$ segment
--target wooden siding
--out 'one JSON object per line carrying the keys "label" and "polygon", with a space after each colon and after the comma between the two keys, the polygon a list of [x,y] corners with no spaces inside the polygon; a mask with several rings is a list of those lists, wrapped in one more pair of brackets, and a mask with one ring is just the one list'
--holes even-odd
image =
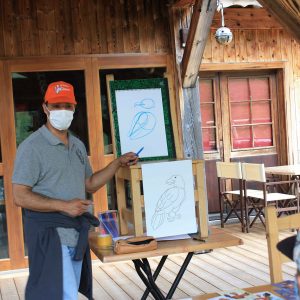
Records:
{"label": "wooden siding", "polygon": [[[300,93],[300,44],[294,39],[292,35],[285,31],[281,26],[272,16],[263,9],[237,8],[228,8],[224,9],[225,23],[232,30],[234,37],[232,42],[228,45],[221,45],[217,43],[214,37],[215,31],[221,24],[220,17],[220,13],[216,13],[203,56],[202,63],[200,67],[200,71],[216,71],[274,69],[278,69],[278,81],[279,97],[284,98],[282,107],[279,107],[279,111],[286,114],[286,124],[282,124],[279,134],[282,135],[286,130],[287,142],[287,150],[289,163],[300,163],[300,107],[299,103]],[[179,37],[179,32],[180,28],[188,28],[191,17],[191,12],[189,8],[184,10],[174,10],[174,30],[176,38],[177,57],[182,56],[183,48],[180,48]]]}
{"label": "wooden siding", "polygon": [[[225,225],[225,230],[243,239],[244,244],[240,246],[230,247],[222,249],[217,249],[210,253],[202,255],[195,255],[192,259],[174,295],[174,299],[180,299],[190,297],[197,295],[239,288],[245,288],[259,285],[270,284],[268,255],[265,231],[261,224],[255,225],[248,234],[242,233],[239,224]],[[93,287],[95,300],[112,299],[141,299],[144,289],[144,285],[138,276],[131,261],[117,263],[103,264],[96,260],[93,265]],[[24,300],[24,291],[27,279],[27,271],[16,273],[0,273],[0,300]],[[179,270],[179,268],[185,257],[184,253],[179,255],[170,255],[157,280],[158,286],[162,289],[163,293],[167,292]],[[296,269],[294,262],[288,262],[283,265],[283,276],[284,280],[293,280]],[[156,268],[160,259],[158,257],[149,259],[150,263],[152,269]],[[281,239],[294,234],[288,231],[284,231],[279,234]],[[87,299],[80,295],[79,300]]]}
{"label": "wooden siding", "polygon": [[168,10],[165,1],[155,0],[116,0],[112,1],[100,0],[95,1],[75,0],[54,1],[40,0],[29,0],[19,1],[2,0],[0,4],[0,56],[5,57],[30,56],[97,54],[124,53],[165,53],[169,52]]}

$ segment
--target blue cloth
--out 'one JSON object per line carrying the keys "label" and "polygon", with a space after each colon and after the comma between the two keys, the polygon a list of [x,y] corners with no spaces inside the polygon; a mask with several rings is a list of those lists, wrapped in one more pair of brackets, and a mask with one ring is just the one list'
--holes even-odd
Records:
{"label": "blue cloth", "polygon": [[29,267],[30,273],[26,288],[25,295],[26,300],[63,300],[63,282],[62,259],[62,253],[60,240],[57,232],[56,227],[71,228],[75,228],[79,233],[79,238],[74,257],[74,260],[83,260],[82,265],[81,278],[79,291],[89,299],[92,299],[92,276],[90,250],[88,243],[88,232],[91,225],[98,226],[99,222],[97,218],[90,214],[86,213],[79,217],[74,218],[57,213],[44,213],[25,210],[25,217],[24,222],[25,232],[25,236],[28,248]]}
{"label": "blue cloth", "polygon": [[76,248],[67,246],[66,245],[62,245],[62,251],[63,273],[63,300],[77,300],[78,298],[78,291],[80,282],[82,265],[82,261],[76,261],[73,259],[75,254]]}

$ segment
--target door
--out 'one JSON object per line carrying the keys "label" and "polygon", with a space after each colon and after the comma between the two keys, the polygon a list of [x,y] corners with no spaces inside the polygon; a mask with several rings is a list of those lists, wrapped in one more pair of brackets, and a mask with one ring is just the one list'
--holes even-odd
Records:
{"label": "door", "polygon": [[201,112],[204,156],[206,163],[207,189],[209,205],[209,212],[218,212],[219,208],[216,167],[214,163],[218,160],[225,161],[238,161],[263,163],[267,166],[277,165],[279,159],[278,154],[285,140],[286,139],[278,134],[279,125],[282,121],[280,117],[284,117],[284,113],[277,115],[279,103],[277,93],[276,72],[262,71],[261,72],[227,73],[206,73],[200,74],[200,102]]}

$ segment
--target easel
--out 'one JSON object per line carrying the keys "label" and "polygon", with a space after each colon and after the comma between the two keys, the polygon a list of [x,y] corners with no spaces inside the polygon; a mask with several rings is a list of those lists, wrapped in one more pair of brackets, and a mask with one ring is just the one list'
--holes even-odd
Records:
{"label": "easel", "polygon": [[[142,174],[141,165],[143,163],[139,163],[133,166],[120,168],[116,175],[117,200],[120,219],[120,224],[121,234],[124,235],[128,234],[128,221],[134,225],[134,232],[136,236],[140,236],[144,234],[143,225],[143,217],[144,197],[141,193]],[[208,237],[207,202],[206,204],[205,189],[202,178],[205,174],[204,164],[204,160],[193,160],[192,165],[194,180],[195,201],[196,213],[198,217],[198,228],[200,232],[199,235],[202,239]],[[129,180],[132,200],[132,209],[126,208],[125,180]]]}
{"label": "easel", "polygon": [[[142,175],[141,166],[142,162],[133,166],[120,168],[116,175],[116,179],[117,201],[120,219],[120,226],[121,234],[124,235],[128,233],[128,222],[131,222],[134,226],[134,232],[136,236],[143,235],[143,213],[144,201],[141,192]],[[208,238],[208,213],[206,199],[206,193],[204,183],[205,174],[204,161],[202,160],[194,160],[192,164],[194,179],[195,200],[196,212],[198,216],[198,221],[199,237],[204,238]],[[176,116],[175,99],[171,76],[167,75],[169,84],[170,106],[171,115],[176,153],[176,157],[182,157],[182,147],[178,137],[178,124]],[[115,133],[113,123],[113,121],[110,88],[109,83],[114,79],[113,75],[107,75],[106,77],[111,126],[113,139],[113,147],[115,156],[116,145],[115,140]],[[127,208],[126,205],[125,180],[128,180],[130,185],[132,201],[132,209]]]}

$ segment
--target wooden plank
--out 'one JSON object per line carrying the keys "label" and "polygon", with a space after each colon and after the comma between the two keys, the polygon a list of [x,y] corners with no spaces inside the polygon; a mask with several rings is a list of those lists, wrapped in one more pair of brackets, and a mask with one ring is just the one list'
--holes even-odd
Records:
{"label": "wooden plank", "polygon": [[[93,298],[96,300],[109,300],[113,299],[104,289],[94,277],[93,280]],[[95,269],[93,265],[93,270]],[[96,270],[95,272],[97,272]],[[84,299],[86,299],[85,297]]]}
{"label": "wooden plank", "polygon": [[108,275],[100,268],[99,267],[96,271],[94,268],[93,276],[106,292],[106,293],[110,295],[112,299],[120,299],[129,300],[132,298],[126,293],[125,293],[123,289],[119,287],[117,283],[115,283],[113,279]]}
{"label": "wooden plank", "polygon": [[6,1],[2,1],[2,6],[3,12],[2,10],[3,24],[4,50],[6,56],[17,56],[22,55],[21,32],[21,28],[19,18],[17,18],[19,10],[19,6],[17,2],[8,0],[4,0]]}
{"label": "wooden plank", "polygon": [[202,64],[201,67],[201,71],[221,71],[219,70],[225,71],[229,71],[229,70],[233,71],[244,70],[248,70],[267,69],[277,69],[284,68],[285,66],[285,62],[266,62],[262,63],[256,62],[246,62],[242,63],[237,63],[233,64],[227,63],[221,63],[223,64],[218,63]]}
{"label": "wooden plank", "polygon": [[[158,282],[158,286],[161,287],[161,283],[163,283],[162,288],[165,294],[166,293],[167,294],[171,287],[171,285],[174,281],[175,277],[177,274],[171,274],[173,273],[168,270],[169,269],[163,268],[160,273],[159,277],[160,282]],[[187,294],[183,292],[179,286],[178,286],[172,298],[177,299],[187,298]],[[158,265],[158,262],[154,260],[151,260],[149,261],[152,272],[153,273],[156,269]]]}
{"label": "wooden plank", "polygon": [[14,280],[18,295],[19,295],[20,299],[25,299],[25,290],[28,278],[28,276],[24,276],[20,277],[15,277]]}
{"label": "wooden plank", "polygon": [[[106,19],[105,10],[106,4],[105,6],[105,1],[101,0],[102,1],[96,1],[96,5],[95,9],[96,13],[96,26],[94,26],[98,29],[93,29],[97,31],[97,36],[94,35],[92,30],[92,53],[104,53],[108,53],[107,36],[106,25]],[[99,52],[97,50],[97,46],[100,48]]]}
{"label": "wooden plank", "polygon": [[258,60],[258,59],[257,55],[258,51],[256,40],[256,31],[252,30],[245,30],[245,39],[247,56],[247,60],[250,62],[254,62]]}
{"label": "wooden plank", "polygon": [[288,31],[300,42],[300,30],[299,32],[300,24],[300,7],[297,3],[290,0],[258,0],[258,2],[270,12],[284,28]]}
{"label": "wooden plank", "polygon": [[[275,290],[274,292],[274,287],[270,285],[262,285],[262,286],[247,288],[246,290],[252,293],[261,292],[269,291],[270,292],[273,294],[280,296],[281,295],[276,294]],[[219,296],[219,295],[215,293],[213,294],[209,294],[201,296],[194,297],[190,300],[199,300],[212,299],[210,298],[215,297]]]}
{"label": "wooden plank", "polygon": [[[224,18],[226,27],[234,30],[237,29],[269,29],[278,28],[278,29],[282,28],[281,24],[276,20],[276,18],[265,9],[263,8],[256,9],[244,7],[243,8],[235,7],[229,7],[224,9]],[[212,22],[211,27],[214,31],[221,26],[221,13],[216,13],[214,17]]]}
{"label": "wooden plank", "polygon": [[37,25],[39,46],[40,55],[53,55],[57,54],[56,34],[55,21],[55,9],[53,1],[43,0],[39,0],[41,1],[36,1]]}
{"label": "wooden plank", "polygon": [[18,293],[13,279],[12,278],[8,278],[6,279],[2,279],[0,282],[0,287],[1,295],[3,300],[18,300],[20,299]]}
{"label": "wooden plank", "polygon": [[166,5],[164,1],[160,1],[154,0],[153,9],[154,7],[153,14],[153,19],[155,26],[151,29],[154,30],[155,38],[155,47],[156,45],[155,51],[159,53],[169,53],[170,51],[169,38],[170,31],[168,21],[168,10],[166,9]]}
{"label": "wooden plank", "polygon": [[133,263],[118,263],[113,265],[132,282],[133,282],[138,286],[138,290],[140,289],[144,292],[145,289],[144,284],[140,277],[138,275],[133,265]]}
{"label": "wooden plank", "polygon": [[71,9],[69,13],[71,16],[71,22],[73,38],[74,48],[74,54],[84,54],[91,53],[91,35],[90,24],[93,20],[89,14],[89,1],[81,0],[71,1]]}
{"label": "wooden plank", "polygon": [[27,0],[20,1],[20,5],[21,3],[20,15],[22,48],[22,56],[40,55],[39,49],[38,32],[37,22],[36,3],[35,1]]}
{"label": "wooden plank", "polygon": [[11,260],[11,268],[21,268],[26,266],[26,262],[24,260],[24,244],[22,222],[22,216],[21,209],[16,207],[13,201],[13,197],[11,179],[13,172],[13,165],[16,152],[14,109],[14,105],[12,88],[11,73],[8,64],[0,64],[0,76],[5,79],[0,81],[0,89],[2,96],[0,99],[0,111],[4,111],[6,112],[0,119],[0,128],[1,140],[5,141],[5,147],[2,147],[2,158],[5,163],[3,165],[5,198],[5,202],[7,222],[9,253],[9,257]]}
{"label": "wooden plank", "polygon": [[139,24],[137,8],[136,1],[134,0],[129,0],[124,2],[124,12],[122,20],[123,20],[123,27],[122,25],[124,40],[123,38],[124,46],[124,52],[131,53],[136,53],[140,52],[139,30]]}
{"label": "wooden plank", "polygon": [[0,43],[0,56],[2,57],[6,56],[5,52],[4,39],[4,31],[3,33],[4,27],[4,19],[3,15],[4,9],[4,1],[0,1],[0,10],[2,13],[1,12],[0,23],[0,41],[4,41]]}
{"label": "wooden plank", "polygon": [[224,51],[223,55],[224,59],[224,62],[235,62],[236,60],[236,45],[235,41],[236,35],[238,31],[239,30],[232,30],[232,28],[230,28],[232,32],[233,36],[233,40],[230,44],[222,46],[224,47]]}
{"label": "wooden plank", "polygon": [[213,48],[212,42],[215,38],[214,37],[214,32],[212,31],[210,31],[209,35],[206,41],[205,49],[203,53],[202,59],[201,63],[200,68],[201,70],[203,65],[205,63],[210,63],[212,62]]}
{"label": "wooden plank", "polygon": [[195,84],[198,73],[199,68],[207,39],[210,31],[210,27],[217,5],[217,1],[215,0],[210,1],[204,0],[201,4],[201,0],[197,0],[194,7],[188,38],[182,62],[182,79],[184,87],[191,87]]}
{"label": "wooden plank", "polygon": [[141,194],[140,183],[140,177],[137,170],[135,169],[131,169],[130,176],[130,186],[132,201],[132,206],[134,222],[133,221],[134,226],[134,230],[135,236],[142,236],[144,233],[143,225],[142,210],[140,199]]}
{"label": "wooden plank", "polygon": [[[216,290],[229,290],[234,288],[234,285],[226,281],[226,278],[220,278],[219,273],[220,272],[216,273],[218,274],[210,272],[210,269],[202,268],[202,264],[199,264],[199,262],[192,259],[192,260],[189,265],[188,270],[194,274],[207,282],[211,283],[215,286]],[[175,261],[178,264],[182,264],[184,258],[180,256],[175,256],[177,257],[171,260]]]}
{"label": "wooden plank", "polygon": [[64,1],[58,0],[54,0],[55,14],[56,41],[57,45],[57,55],[75,54],[74,47],[74,41],[72,31],[72,14],[70,13],[72,10],[72,2],[74,1],[68,0]]}
{"label": "wooden plank", "polygon": [[[180,281],[181,289],[189,295],[191,295],[198,290],[198,294],[207,293],[211,292],[216,291],[216,287],[210,283],[197,276],[191,271],[188,268],[185,272],[181,282]],[[183,256],[181,255],[175,255],[173,256],[169,256],[167,261],[165,263],[164,268],[168,269],[169,270],[175,274],[178,274],[181,265],[179,265],[178,260],[176,263],[176,258]],[[181,285],[182,281],[184,281],[184,285]],[[157,258],[153,260],[157,261]],[[190,290],[186,290],[186,289],[186,288]]]}
{"label": "wooden plank", "polygon": [[214,249],[222,247],[228,247],[242,244],[242,240],[231,235],[225,233],[224,230],[220,230],[216,228],[211,228],[211,233],[205,243],[204,243],[190,239],[183,240],[167,241],[162,242],[158,243],[158,247],[156,250],[139,253],[123,254],[115,255],[113,251],[105,251],[97,246],[97,242],[95,233],[91,232],[89,240],[91,249],[98,257],[101,261],[106,263],[110,262],[114,262],[125,261],[134,259],[139,258],[160,256],[167,255],[190,252],[205,250],[210,249]]}
{"label": "wooden plank", "polygon": [[[153,53],[155,48],[154,37],[154,30],[150,30],[154,26],[153,22],[152,13],[152,1],[147,2],[139,0],[136,4],[137,4],[137,8],[138,22],[140,25],[138,29],[139,31],[139,37],[140,51],[143,53]],[[142,27],[141,24],[145,24]]]}
{"label": "wooden plank", "polygon": [[[92,166],[94,171],[97,171],[105,167],[103,160],[104,152],[104,147],[103,138],[101,105],[100,96],[100,90],[99,71],[93,60],[86,59],[84,63],[85,73],[85,85],[86,89],[87,109],[88,130],[89,136],[89,142]],[[99,190],[93,194],[94,206],[94,213],[96,214],[101,211],[108,209],[106,186],[104,186]]]}
{"label": "wooden plank", "polygon": [[[229,280],[230,280],[226,273],[228,273],[232,276],[233,275],[234,277],[239,279],[245,282],[247,287],[249,284],[254,285],[261,285],[267,283],[264,281],[259,279],[254,275],[248,274],[248,272],[242,272],[246,270],[243,270],[239,269],[237,265],[233,263],[229,263],[227,259],[223,260],[217,259],[217,258],[214,252],[210,255],[204,255],[198,258],[202,261],[200,262],[205,261],[207,265],[208,266],[213,265],[215,268],[220,269],[224,272],[225,277]],[[238,249],[240,248],[238,247],[234,247]],[[216,251],[217,254],[220,251]],[[243,282],[240,283],[243,284]]]}
{"label": "wooden plank", "polygon": [[102,269],[106,274],[112,278],[114,278],[116,284],[125,291],[125,292],[130,298],[135,299],[141,299],[142,296],[144,292],[143,288],[143,284],[139,285],[132,281],[125,275],[115,266],[111,265],[104,265],[103,264]]}

